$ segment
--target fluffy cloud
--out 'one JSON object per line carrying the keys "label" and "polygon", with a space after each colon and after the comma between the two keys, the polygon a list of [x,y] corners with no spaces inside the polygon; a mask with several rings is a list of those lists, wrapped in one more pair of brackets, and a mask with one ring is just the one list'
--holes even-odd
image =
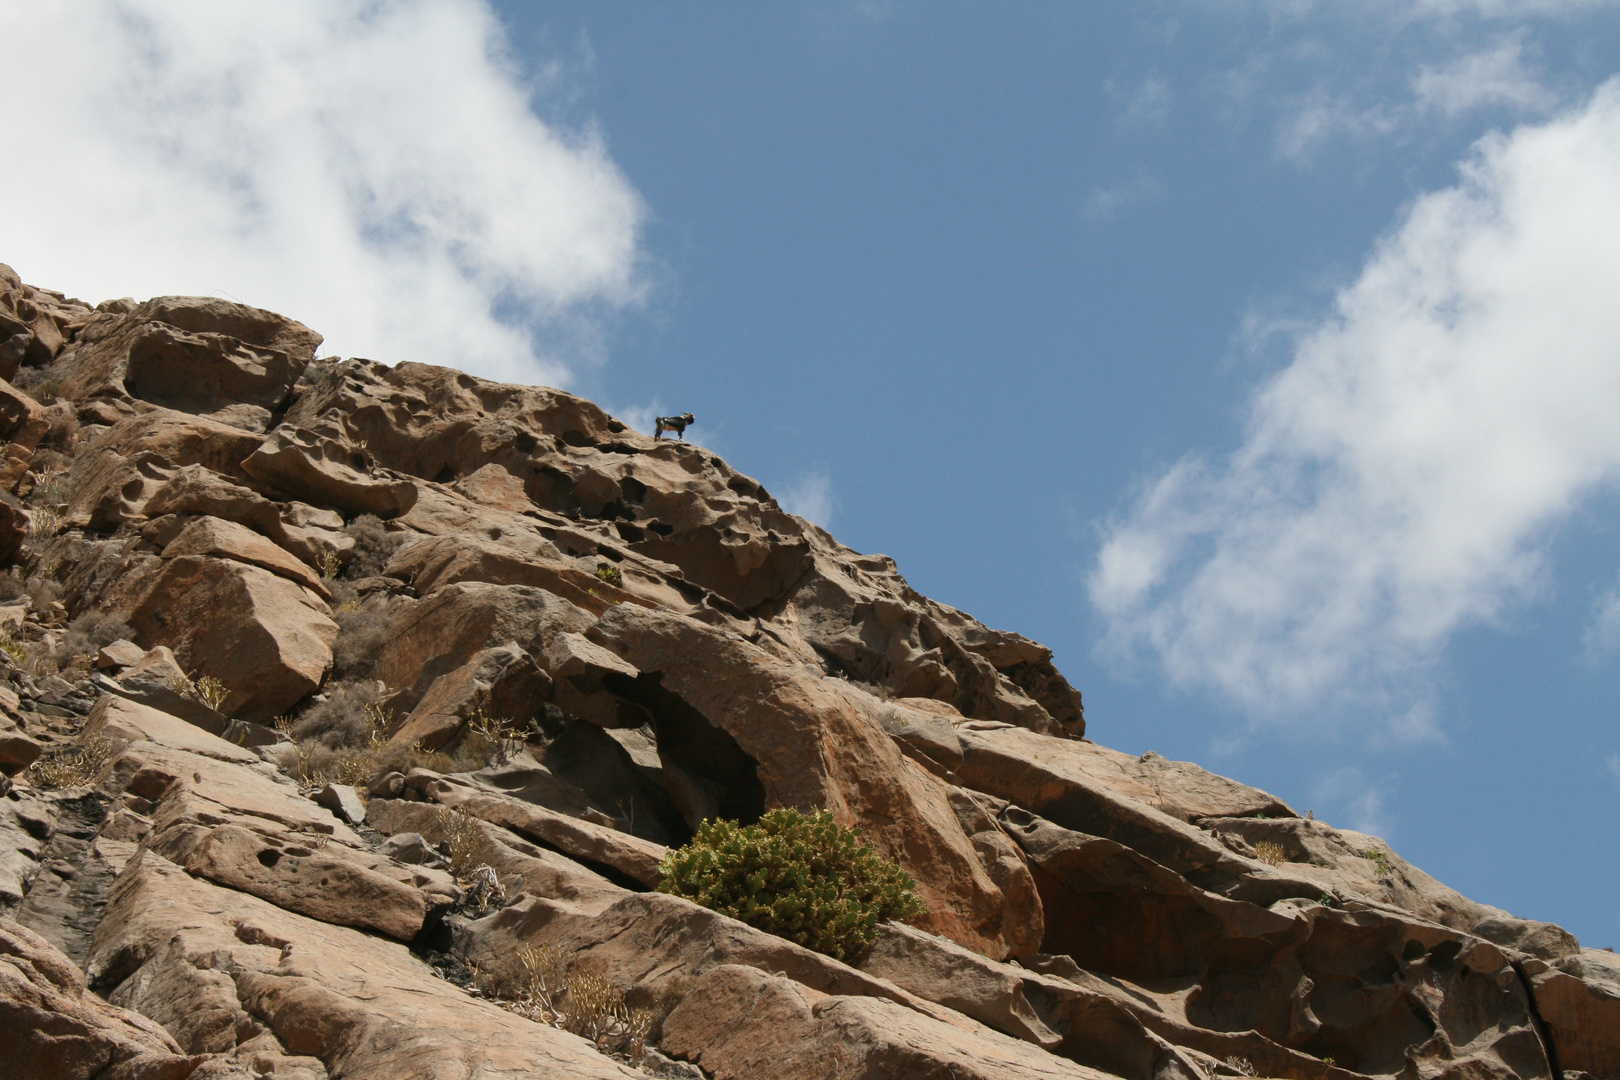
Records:
{"label": "fluffy cloud", "polygon": [[0,77],[15,136],[0,181],[0,256],[30,281],[96,299],[184,292],[227,296],[296,316],[328,336],[328,351],[450,364],[499,378],[557,381],[597,352],[603,314],[638,300],[637,243],[643,207],[592,129],[569,130],[541,121],[531,108],[531,92],[507,60],[499,24],[482,0],[283,0],[259,4],[164,0],[67,0],[0,7],[0,38],[10,43]]}
{"label": "fluffy cloud", "polygon": [[1108,528],[1088,588],[1106,623],[1105,653],[1155,656],[1175,684],[1213,690],[1258,716],[1302,715],[1333,703],[1379,704],[1395,726],[1419,735],[1431,728],[1423,693],[1425,675],[1456,630],[1497,619],[1545,586],[1544,538],[1590,493],[1620,473],[1620,206],[1620,82],[1609,82],[1578,111],[1478,142],[1457,186],[1417,198],[1322,321],[1298,336],[1292,362],[1258,390],[1240,447],[1222,460],[1188,456],[1152,481]]}

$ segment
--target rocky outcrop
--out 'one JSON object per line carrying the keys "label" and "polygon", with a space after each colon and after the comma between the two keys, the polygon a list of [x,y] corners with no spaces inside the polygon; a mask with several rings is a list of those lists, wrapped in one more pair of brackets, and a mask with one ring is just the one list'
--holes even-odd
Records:
{"label": "rocky outcrop", "polygon": [[[700,446],[643,437],[590,403],[557,390],[490,383],[443,367],[316,358],[319,336],[291,319],[224,301],[170,298],[85,305],[0,271],[0,633],[0,1062],[24,1077],[846,1077],[899,1076],[1473,1080],[1575,1076],[1620,1080],[1620,964],[1559,929],[1472,902],[1404,861],[1381,840],[1300,816],[1273,796],[1187,763],[1111,751],[1087,739],[1081,701],[1042,646],[914,593],[888,557],[852,552]],[[846,964],[657,890],[663,857],[708,817],[754,820],[773,808],[825,809],[911,873],[928,909]]]}

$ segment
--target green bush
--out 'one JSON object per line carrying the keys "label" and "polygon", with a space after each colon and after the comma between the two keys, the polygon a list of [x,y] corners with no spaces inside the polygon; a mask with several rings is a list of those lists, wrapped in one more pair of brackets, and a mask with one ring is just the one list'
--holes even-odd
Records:
{"label": "green bush", "polygon": [[705,821],[690,844],[668,853],[661,864],[661,889],[840,960],[858,957],[875,941],[880,922],[923,914],[927,909],[914,892],[916,883],[904,870],[866,845],[858,831],[839,826],[830,812],[821,809],[807,815],[793,809],[776,809],[765,814],[756,825],[742,826],[727,820]]}

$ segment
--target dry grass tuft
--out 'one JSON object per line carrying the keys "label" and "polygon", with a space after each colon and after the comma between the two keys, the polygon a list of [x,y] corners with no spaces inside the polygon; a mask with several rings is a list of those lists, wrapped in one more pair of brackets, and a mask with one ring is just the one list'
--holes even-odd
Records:
{"label": "dry grass tuft", "polygon": [[1280,844],[1270,841],[1259,841],[1254,846],[1256,859],[1269,865],[1276,866],[1282,865],[1288,861],[1286,849]]}
{"label": "dry grass tuft", "polygon": [[633,1060],[641,1058],[650,1035],[679,999],[661,995],[658,1009],[631,1008],[626,1001],[626,990],[593,970],[567,974],[568,957],[555,947],[526,947],[517,954],[521,968],[515,979],[499,980],[487,979],[480,985],[498,1005],[538,1023],[548,1024],[587,1038],[607,1052],[628,1054]]}
{"label": "dry grass tuft", "polygon": [[105,736],[96,736],[75,750],[51,752],[37,760],[27,769],[27,776],[34,786],[42,788],[64,788],[88,786],[120,748],[120,744]]}

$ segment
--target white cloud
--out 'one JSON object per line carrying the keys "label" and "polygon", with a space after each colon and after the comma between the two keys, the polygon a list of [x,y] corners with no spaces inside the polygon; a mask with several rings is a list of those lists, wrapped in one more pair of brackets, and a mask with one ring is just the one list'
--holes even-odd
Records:
{"label": "white cloud", "polygon": [[296,317],[328,336],[328,351],[448,364],[499,378],[557,381],[599,352],[600,316],[638,299],[637,238],[644,208],[592,129],[567,130],[542,122],[530,108],[530,91],[506,58],[500,26],[483,0],[283,0],[259,4],[164,0],[68,0],[49,4],[7,4],[0,11],[0,38],[9,43],[0,94],[35,117],[0,171],[0,256],[31,282],[98,300],[113,296],[185,293],[225,295]]}
{"label": "white cloud", "polygon": [[1163,195],[1163,186],[1155,179],[1149,176],[1143,176],[1115,186],[1100,186],[1092,190],[1081,203],[1081,213],[1091,224],[1102,224],[1114,219],[1121,210],[1135,203],[1151,201]]}
{"label": "white cloud", "polygon": [[1393,779],[1389,777],[1370,782],[1360,768],[1348,766],[1323,777],[1312,787],[1312,798],[1318,805],[1339,808],[1331,813],[1336,817],[1340,810],[1348,815],[1347,828],[1387,839],[1393,832],[1395,823],[1388,811],[1389,791]]}
{"label": "white cloud", "polygon": [[1128,88],[1119,86],[1113,79],[1105,81],[1103,89],[1119,106],[1118,121],[1125,126],[1160,126],[1167,119],[1174,102],[1174,94],[1167,82],[1160,78],[1151,76]]}
{"label": "white cloud", "polygon": [[1451,116],[1482,107],[1506,106],[1525,111],[1547,111],[1556,105],[1556,96],[1539,83],[1522,62],[1523,35],[1516,34],[1498,43],[1495,47],[1464,55],[1441,68],[1423,67],[1412,83],[1416,104],[1420,110],[1436,110]]}
{"label": "white cloud", "polygon": [[1457,186],[1418,198],[1320,323],[1298,337],[1292,362],[1256,392],[1241,447],[1219,462],[1189,456],[1151,482],[1109,527],[1089,580],[1090,598],[1107,623],[1103,654],[1154,656],[1175,685],[1213,690],[1259,717],[1308,717],[1333,704],[1378,707],[1395,733],[1416,736],[1434,732],[1424,680],[1456,629],[1495,620],[1545,587],[1544,537],[1591,492],[1620,475],[1620,220],[1620,84],[1606,83],[1584,107],[1547,123],[1480,140]]}
{"label": "white cloud", "polygon": [[1596,665],[1611,657],[1620,647],[1620,588],[1610,590],[1601,597],[1594,606],[1592,617],[1583,635],[1583,656],[1587,663]]}
{"label": "white cloud", "polygon": [[796,482],[776,496],[779,505],[788,512],[808,519],[824,529],[830,528],[837,507],[837,503],[831,479],[823,473],[809,473],[799,478]]}

